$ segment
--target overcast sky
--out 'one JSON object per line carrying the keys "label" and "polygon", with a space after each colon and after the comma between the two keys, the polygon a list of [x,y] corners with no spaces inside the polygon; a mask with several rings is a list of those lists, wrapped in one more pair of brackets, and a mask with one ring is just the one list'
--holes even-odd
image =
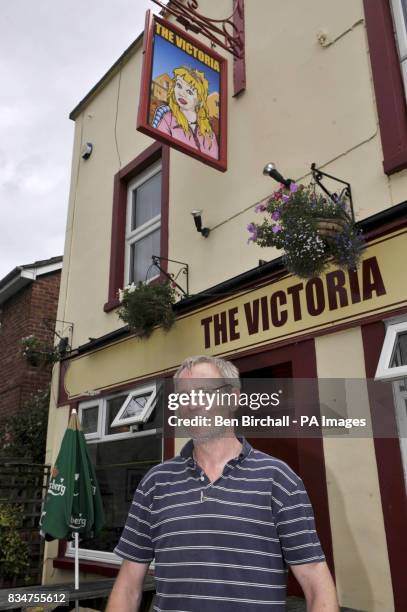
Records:
{"label": "overcast sky", "polygon": [[0,27],[0,280],[15,266],[63,254],[64,238],[67,210],[74,123],[68,119],[69,113],[143,29],[146,8],[158,9],[150,0],[1,0]]}

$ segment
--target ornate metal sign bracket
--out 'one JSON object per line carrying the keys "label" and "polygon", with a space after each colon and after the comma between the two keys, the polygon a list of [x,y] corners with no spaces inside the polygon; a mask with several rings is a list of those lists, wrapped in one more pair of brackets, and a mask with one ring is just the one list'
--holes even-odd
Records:
{"label": "ornate metal sign bracket", "polygon": [[212,46],[217,45],[234,56],[234,97],[245,90],[246,83],[245,68],[245,39],[244,16],[244,0],[233,0],[233,12],[229,17],[222,19],[215,19],[204,16],[199,11],[199,0],[170,0],[167,5],[161,0],[151,0],[162,9],[163,13],[172,15],[185,29],[204,36],[210,40]]}
{"label": "ornate metal sign bracket", "polygon": [[[165,277],[169,279],[172,284],[176,286],[178,290],[182,293],[182,298],[189,297],[189,266],[187,263],[169,259],[168,258],[152,255],[152,263]],[[170,274],[163,269],[161,265],[161,260],[164,260],[168,262],[179,264],[181,267],[176,275]],[[186,292],[176,281],[181,273],[186,276]]]}
{"label": "ornate metal sign bracket", "polygon": [[[353,203],[351,187],[351,184],[343,180],[323,172],[319,169],[316,168],[316,164],[312,163],[311,167],[311,171],[313,178],[318,185],[321,189],[332,201],[336,202],[344,197],[348,198],[353,222],[355,222],[355,219]],[[335,181],[345,186],[342,190],[339,195],[336,193],[332,193],[323,185],[321,181],[324,177]]]}

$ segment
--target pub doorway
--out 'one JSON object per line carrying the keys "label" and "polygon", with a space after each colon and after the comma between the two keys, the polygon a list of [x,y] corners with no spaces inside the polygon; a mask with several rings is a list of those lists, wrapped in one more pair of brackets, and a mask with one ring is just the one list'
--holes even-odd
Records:
{"label": "pub doorway", "polygon": [[[334,577],[334,568],[325,466],[322,438],[307,438],[297,437],[293,438],[273,437],[271,432],[270,437],[247,438],[253,447],[286,462],[303,480],[313,506],[318,534],[329,566]],[[296,379],[317,379],[317,373],[314,340],[309,339],[282,347],[265,349],[263,346],[261,352],[235,356],[231,359],[240,372],[244,388],[245,380],[254,378],[265,379],[287,378]],[[290,571],[288,583],[288,594],[302,596],[302,590]],[[302,407],[296,405],[296,412],[300,413]]]}

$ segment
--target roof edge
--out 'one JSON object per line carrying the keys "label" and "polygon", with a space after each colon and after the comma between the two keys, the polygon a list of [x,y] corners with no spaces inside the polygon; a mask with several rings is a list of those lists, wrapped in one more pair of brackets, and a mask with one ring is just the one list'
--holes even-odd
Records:
{"label": "roof edge", "polygon": [[69,115],[69,119],[75,120],[96,94],[98,91],[114,77],[124,64],[137,49],[142,41],[144,33],[143,30],[139,35],[127,48],[116,61],[96,83],[80,102],[76,105]]}

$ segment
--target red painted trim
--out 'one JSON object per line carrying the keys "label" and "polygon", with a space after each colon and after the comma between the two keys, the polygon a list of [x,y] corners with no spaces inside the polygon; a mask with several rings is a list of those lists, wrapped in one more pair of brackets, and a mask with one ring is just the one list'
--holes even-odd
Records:
{"label": "red painted trim", "polygon": [[[404,476],[399,439],[397,435],[393,438],[380,438],[379,428],[383,431],[381,424],[385,419],[387,431],[393,430],[397,433],[397,426],[392,389],[390,382],[387,387],[383,384],[383,393],[380,398],[372,385],[368,386],[375,449],[384,521],[393,589],[395,610],[407,610],[407,591],[405,587],[405,540],[403,536],[407,522],[407,505],[405,493]],[[385,335],[385,327],[382,321],[361,326],[366,370],[366,378],[374,378]]]}
{"label": "red painted trim", "polygon": [[[298,454],[299,475],[303,479],[313,505],[318,533],[329,566],[333,576],[335,575],[327,489],[323,442],[322,438],[300,438],[296,439]],[[310,339],[275,349],[269,347],[268,351],[243,357],[237,356],[230,356],[230,358],[244,376],[245,371],[255,370],[288,362],[292,362],[292,378],[308,378],[317,379],[317,371],[315,347],[314,339]],[[318,396],[314,400],[319,403]]]}
{"label": "red painted trim", "polygon": [[[142,70],[139,107],[137,121],[137,129],[141,132],[174,148],[210,166],[223,172],[227,170],[227,88],[228,84],[227,73],[227,60],[212,49],[174,25],[173,23],[153,15],[147,10],[143,46],[144,60]],[[219,94],[220,104],[219,149],[219,159],[217,160],[167,135],[152,127],[149,122],[149,107],[151,78],[152,74],[153,56],[154,31],[156,21],[161,24],[218,61],[220,65],[220,90]]]}
{"label": "red painted trim", "polygon": [[[237,97],[246,90],[246,73],[245,50],[245,12],[244,0],[233,0],[233,6],[234,10],[233,19],[233,23],[236,29],[240,34],[243,46],[242,51],[244,55],[240,58],[233,57],[233,74],[234,92],[233,97]],[[237,8],[237,4],[240,4],[241,10],[241,15],[239,15]]]}
{"label": "red painted trim", "polygon": [[[119,306],[118,295],[118,290],[124,287],[125,237],[127,201],[127,185],[130,180],[160,158],[162,162],[161,216],[161,256],[168,257],[168,219],[169,197],[169,148],[155,142],[116,174],[114,178],[114,186],[112,219],[109,287],[108,299],[104,306],[104,311],[108,312]],[[164,259],[162,263],[163,270],[167,270],[167,263]]]}
{"label": "red painted trim", "polygon": [[391,174],[407,167],[407,122],[406,101],[402,78],[399,58],[396,43],[394,28],[389,0],[364,0],[364,8],[371,63],[384,159],[383,166],[386,174]]}
{"label": "red painted trim", "polygon": [[164,438],[163,441],[164,448],[163,449],[163,459],[164,461],[173,457],[174,457],[175,451],[175,439],[173,438]]}

